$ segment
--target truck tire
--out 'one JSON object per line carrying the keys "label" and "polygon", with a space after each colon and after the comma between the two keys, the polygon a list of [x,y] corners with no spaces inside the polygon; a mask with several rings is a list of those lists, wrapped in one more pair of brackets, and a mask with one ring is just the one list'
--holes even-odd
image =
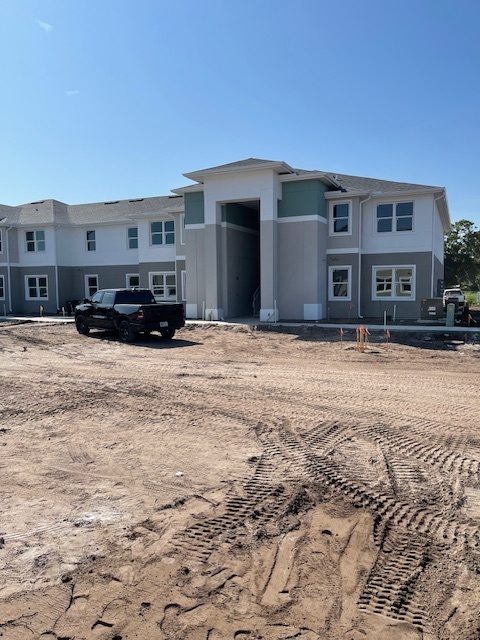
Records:
{"label": "truck tire", "polygon": [[163,329],[160,331],[161,335],[164,340],[170,340],[174,337],[175,333],[175,328],[169,328],[167,329]]}
{"label": "truck tire", "polygon": [[122,320],[118,328],[119,337],[122,342],[126,343],[130,343],[134,341],[136,336],[134,332],[133,332],[129,323],[127,320]]}
{"label": "truck tire", "polygon": [[90,331],[90,328],[89,328],[85,319],[83,316],[78,316],[75,321],[76,328],[78,332],[82,335],[88,335]]}

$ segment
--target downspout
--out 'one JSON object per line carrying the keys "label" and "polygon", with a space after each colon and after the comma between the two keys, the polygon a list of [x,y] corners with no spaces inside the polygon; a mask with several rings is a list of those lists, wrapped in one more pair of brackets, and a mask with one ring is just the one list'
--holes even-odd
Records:
{"label": "downspout", "polygon": [[358,260],[358,303],[357,301],[358,309],[358,316],[361,320],[363,317],[361,314],[361,276],[362,244],[363,222],[363,204],[372,198],[369,193],[368,197],[360,201],[359,220]]}
{"label": "downspout", "polygon": [[57,225],[54,229],[54,242],[55,252],[54,261],[55,279],[55,283],[56,303],[57,313],[60,313],[59,296],[58,270],[57,247],[57,235],[56,231],[60,228]]}
{"label": "downspout", "polygon": [[8,297],[9,313],[13,313],[12,306],[11,283],[11,272],[9,252],[9,242],[8,233],[13,227],[11,226],[6,229],[6,235],[5,239],[6,245],[7,270],[8,284]]}
{"label": "downspout", "polygon": [[434,288],[434,264],[435,256],[434,252],[435,240],[435,213],[436,203],[440,198],[444,197],[444,192],[436,198],[434,198],[432,208],[432,247],[431,270],[431,293],[432,297],[435,297]]}

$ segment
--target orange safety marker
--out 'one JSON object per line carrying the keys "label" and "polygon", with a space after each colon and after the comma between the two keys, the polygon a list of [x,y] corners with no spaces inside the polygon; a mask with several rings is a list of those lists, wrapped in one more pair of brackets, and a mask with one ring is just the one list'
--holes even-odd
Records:
{"label": "orange safety marker", "polygon": [[342,347],[343,343],[343,337],[344,333],[343,328],[340,328],[341,345]]}

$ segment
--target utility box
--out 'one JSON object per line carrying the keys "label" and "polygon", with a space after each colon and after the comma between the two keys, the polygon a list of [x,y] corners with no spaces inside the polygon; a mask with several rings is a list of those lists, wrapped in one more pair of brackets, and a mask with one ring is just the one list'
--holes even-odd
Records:
{"label": "utility box", "polygon": [[444,316],[443,302],[442,298],[426,298],[421,300],[421,319],[424,320],[440,321],[443,320]]}

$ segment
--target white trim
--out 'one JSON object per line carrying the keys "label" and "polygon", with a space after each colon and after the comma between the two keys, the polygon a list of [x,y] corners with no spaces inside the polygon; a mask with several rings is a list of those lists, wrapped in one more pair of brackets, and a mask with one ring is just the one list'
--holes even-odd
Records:
{"label": "white trim", "polygon": [[301,222],[307,222],[314,221],[321,222],[325,224],[328,222],[326,218],[317,214],[312,215],[300,216],[278,217],[277,216],[276,221],[280,223]]}
{"label": "white trim", "polygon": [[[157,248],[160,247],[175,247],[176,243],[176,226],[174,218],[170,217],[170,218],[157,219],[148,221],[149,237],[149,246]],[[152,224],[162,222],[162,231],[152,231]],[[153,243],[152,238],[153,234],[157,235],[161,234],[162,242],[160,243]],[[165,228],[165,223],[172,222],[173,224],[173,231],[167,231]],[[173,243],[166,243],[166,238],[167,234],[173,234]]]}
{"label": "white trim", "polygon": [[[328,300],[331,302],[351,302],[352,282],[352,265],[335,265],[333,266],[329,266],[328,275]],[[348,274],[347,289],[347,296],[334,296],[334,291],[333,272],[338,270],[347,270]]]}
{"label": "white trim", "polygon": [[186,229],[185,224],[185,213],[180,214],[180,243],[181,245],[185,245],[185,233]]}
{"label": "white trim", "polygon": [[186,257],[185,255],[177,255],[176,254],[175,259],[176,262],[181,261],[185,261]]}
{"label": "white trim", "polygon": [[186,270],[184,269],[182,270],[181,271],[181,299],[182,301],[186,301]]}
{"label": "white trim", "polygon": [[186,224],[185,230],[196,230],[205,229],[205,223],[197,223],[193,224]]}
{"label": "white trim", "polygon": [[[344,254],[358,254],[360,250],[357,246],[353,248],[342,248],[334,249],[336,248],[327,249],[326,252],[327,255]],[[362,251],[363,254],[366,251]],[[378,253],[378,251],[375,252]]]}
{"label": "white trim", "polygon": [[[328,204],[329,231],[329,237],[337,237],[352,236],[352,213],[353,207],[352,200],[331,200]],[[348,205],[348,231],[344,232],[334,232],[334,218],[333,214],[335,205],[344,205]]]}
{"label": "white trim", "polygon": [[[386,302],[390,301],[401,302],[411,302],[416,300],[416,265],[410,264],[390,264],[386,265],[372,265],[372,272],[371,276],[372,286],[372,301],[379,301]],[[376,271],[380,269],[392,269],[392,294],[393,292],[393,288],[396,284],[396,280],[394,276],[393,270],[400,269],[412,269],[411,290],[411,296],[378,296],[376,293]]]}
{"label": "white trim", "polygon": [[[25,300],[29,300],[48,301],[49,297],[48,274],[28,274],[24,276],[24,280],[25,290],[24,289],[25,296]],[[36,289],[40,289],[39,282],[38,282],[40,278],[46,278],[46,291],[47,295],[43,297],[38,296],[34,297],[30,297],[29,293],[28,278],[35,278],[37,282],[36,285]]]}
{"label": "white trim", "polygon": [[[46,236],[44,228],[23,228],[25,241],[24,248],[25,254],[29,255],[35,253],[46,253]],[[28,242],[34,242],[34,251],[28,251]],[[34,233],[34,239],[27,242],[27,233]],[[43,241],[37,239],[36,235],[39,231],[43,232]],[[41,250],[38,249],[38,245],[39,241],[44,243],[44,248]]]}
{"label": "white trim", "polygon": [[84,288],[85,298],[89,298],[94,294],[90,294],[90,287],[88,284],[88,278],[96,278],[96,289],[98,292],[99,288],[99,281],[98,274],[85,274],[84,277]]}

